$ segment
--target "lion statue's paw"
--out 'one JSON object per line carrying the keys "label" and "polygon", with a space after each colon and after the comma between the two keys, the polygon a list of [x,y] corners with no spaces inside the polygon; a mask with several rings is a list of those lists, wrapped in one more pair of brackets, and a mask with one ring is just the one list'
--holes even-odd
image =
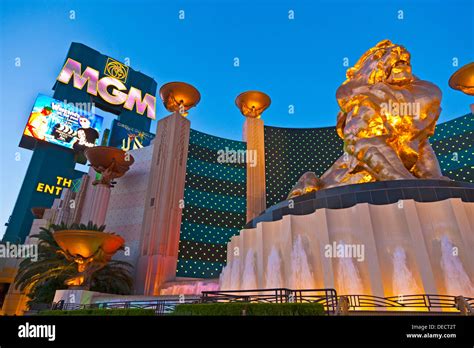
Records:
{"label": "lion statue's paw", "polygon": [[318,178],[314,172],[305,172],[300,178],[288,195],[288,199],[290,199],[310,192],[319,190],[323,186],[320,178]]}

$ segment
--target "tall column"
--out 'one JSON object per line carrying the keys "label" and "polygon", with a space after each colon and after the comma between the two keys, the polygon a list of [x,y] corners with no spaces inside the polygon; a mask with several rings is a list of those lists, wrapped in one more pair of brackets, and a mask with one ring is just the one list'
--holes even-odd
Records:
{"label": "tall column", "polygon": [[264,124],[262,119],[246,117],[243,130],[243,137],[247,144],[247,157],[252,152],[254,155],[256,160],[252,168],[251,163],[247,163],[247,205],[246,218],[248,222],[257,216],[266,209],[266,197],[265,174],[265,161],[264,138]]}
{"label": "tall column", "polygon": [[185,181],[190,129],[190,121],[176,112],[171,115],[162,119],[158,123],[154,144],[152,161],[145,210],[136,283],[137,293],[147,295],[155,295],[159,293],[160,286],[167,281],[174,280],[176,272],[182,211],[180,201],[184,196]]}
{"label": "tall column", "polygon": [[238,95],[235,101],[237,107],[246,118],[243,129],[243,138],[247,145],[247,160],[251,154],[255,158],[255,162],[247,161],[247,206],[246,219],[249,221],[258,216],[266,207],[265,169],[264,132],[264,124],[261,115],[271,104],[271,100],[269,96],[262,92],[258,91],[247,91]]}

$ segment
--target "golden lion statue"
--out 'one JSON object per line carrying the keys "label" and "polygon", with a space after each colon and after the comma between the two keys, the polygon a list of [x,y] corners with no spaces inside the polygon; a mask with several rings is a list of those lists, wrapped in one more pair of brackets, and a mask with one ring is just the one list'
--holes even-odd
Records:
{"label": "golden lion statue", "polygon": [[312,172],[305,173],[289,194],[289,198],[320,189],[350,184],[390,180],[425,178],[448,179],[443,177],[436,157],[428,140],[434,133],[435,126],[440,114],[441,91],[436,85],[419,79],[412,74],[410,62],[410,54],[403,46],[394,44],[388,40],[383,40],[363,54],[354,67],[348,69],[346,74],[347,80],[337,89],[336,96],[341,110],[338,115],[336,128],[339,136],[344,140],[344,154],[319,178]]}

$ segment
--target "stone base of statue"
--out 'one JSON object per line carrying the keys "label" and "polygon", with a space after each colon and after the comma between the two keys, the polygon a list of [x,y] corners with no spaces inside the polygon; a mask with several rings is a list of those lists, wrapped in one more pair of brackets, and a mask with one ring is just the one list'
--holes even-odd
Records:
{"label": "stone base of statue", "polygon": [[419,294],[441,294],[457,296],[474,297],[474,211],[474,184],[460,182],[439,180],[399,180],[342,186],[318,191],[276,204],[248,223],[246,227],[228,243],[227,264],[221,276],[221,290],[277,288],[304,289],[333,288],[341,295],[357,295],[361,294],[385,297]]}

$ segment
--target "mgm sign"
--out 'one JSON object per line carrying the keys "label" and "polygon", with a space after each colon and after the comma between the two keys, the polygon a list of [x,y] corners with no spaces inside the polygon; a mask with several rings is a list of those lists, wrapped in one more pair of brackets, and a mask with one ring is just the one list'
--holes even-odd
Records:
{"label": "mgm sign", "polygon": [[153,78],[138,71],[133,68],[95,50],[81,43],[72,43],[62,68],[57,77],[54,87],[54,98],[59,100],[77,103],[85,102],[94,104],[98,108],[116,115],[120,121],[143,131],[149,131],[150,123],[156,116],[156,96],[157,83]]}
{"label": "mgm sign", "polygon": [[72,78],[74,88],[81,90],[85,88],[88,93],[94,96],[99,95],[106,103],[114,105],[123,105],[124,108],[132,111],[135,105],[138,114],[143,115],[147,110],[147,117],[151,119],[155,119],[156,109],[156,97],[147,93],[142,97],[142,90],[132,86],[128,90],[125,84],[128,73],[128,67],[119,62],[112,59],[108,58],[104,71],[105,76],[99,79],[99,71],[89,66],[82,70],[82,64],[74,59],[68,58],[57,79],[60,83],[69,84]]}

